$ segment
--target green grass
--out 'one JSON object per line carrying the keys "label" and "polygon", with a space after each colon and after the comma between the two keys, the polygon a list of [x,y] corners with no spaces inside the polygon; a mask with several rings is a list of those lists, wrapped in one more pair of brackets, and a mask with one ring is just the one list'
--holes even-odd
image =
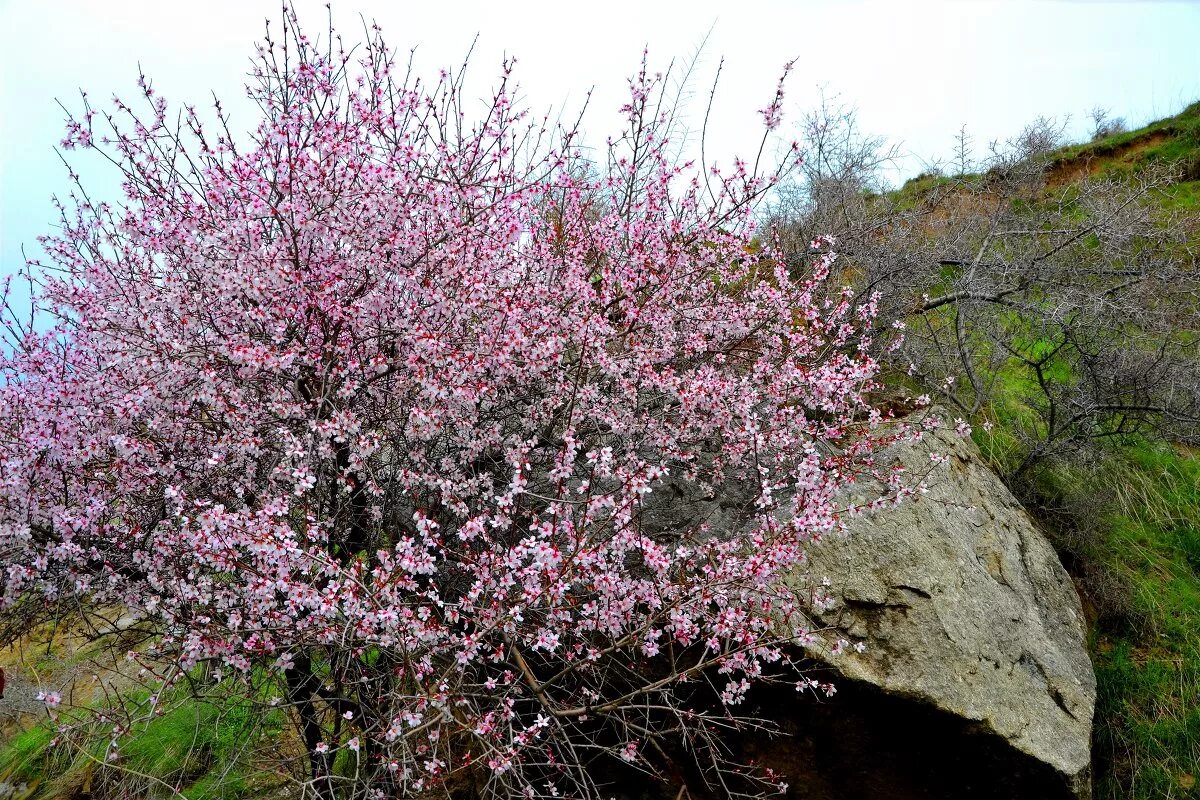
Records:
{"label": "green grass", "polygon": [[1175,184],[1160,194],[1162,207],[1167,210],[1189,212],[1200,210],[1200,180],[1194,180]]}
{"label": "green grass", "polygon": [[15,735],[0,751],[0,781],[12,784],[27,783],[32,790],[36,790],[46,778],[46,764],[49,744],[54,735],[54,728],[46,722],[34,726]]}
{"label": "green grass", "polygon": [[[955,180],[948,177],[931,173],[925,173],[908,180],[896,191],[889,193],[888,197],[897,211],[905,211],[917,208],[926,200],[932,190],[952,184]],[[970,176],[971,179],[978,179],[978,176]]]}
{"label": "green grass", "polygon": [[79,796],[85,786],[121,784],[121,796],[184,797],[190,800],[210,800],[261,797],[272,778],[254,773],[254,748],[281,735],[283,727],[282,712],[264,715],[259,705],[238,702],[218,709],[217,705],[192,699],[178,699],[167,710],[119,739],[120,758],[115,769],[103,767],[109,740],[102,732],[74,745],[50,747],[56,726],[47,719],[20,733],[0,749],[0,780],[29,786],[27,800],[55,800]]}
{"label": "green grass", "polygon": [[[1090,646],[1098,683],[1095,735],[1096,800],[1141,800],[1200,797],[1200,453],[1156,441],[1131,439],[1101,446],[1095,461],[1068,458],[1044,463],[1027,477],[1026,492],[1084,596],[1091,623]],[[1001,473],[1009,473],[1024,456],[1029,438],[1036,438],[1043,421],[1030,404],[1040,393],[1029,372],[1013,362],[997,375],[997,390],[984,415],[993,425],[990,431],[977,424],[973,437],[988,461]],[[1015,346],[1033,358],[1043,354],[1044,342],[1023,338],[1020,324],[1009,329]],[[1057,381],[1071,380],[1069,365],[1050,363],[1047,372]]]}
{"label": "green grass", "polygon": [[[1189,106],[1177,115],[1155,121],[1139,129],[1115,134],[1096,141],[1065,146],[1051,154],[1051,168],[1093,162],[1099,175],[1113,178],[1128,177],[1140,167],[1152,163],[1177,163],[1183,167],[1185,182],[1200,182],[1200,101]],[[983,180],[983,176],[975,174],[957,176],[953,178],[932,173],[924,173],[905,182],[899,189],[887,194],[898,210],[910,210],[919,206],[936,189],[958,181],[977,182]],[[1191,196],[1189,192],[1184,199],[1185,204]]]}
{"label": "green grass", "polygon": [[1162,141],[1139,149],[1127,163],[1137,164],[1152,161],[1187,161],[1200,155],[1200,103],[1194,103],[1175,116],[1158,120],[1136,130],[1120,133],[1092,142],[1064,147],[1055,154],[1055,161],[1061,163],[1078,160],[1095,160],[1101,163],[1102,168],[1113,168],[1121,165],[1118,155],[1129,148],[1157,137],[1165,137]]}
{"label": "green grass", "polygon": [[1162,445],[1141,444],[1118,452],[1106,483],[1116,502],[1107,520],[1106,560],[1109,568],[1120,573],[1131,583],[1133,610],[1142,623],[1128,630],[1097,630],[1093,638],[1098,685],[1097,749],[1109,768],[1099,776],[1098,798],[1198,797],[1194,790],[1185,790],[1200,771],[1200,487],[1200,460]]}
{"label": "green grass", "polygon": [[[1094,512],[1071,521],[1084,530],[1074,537],[1053,536],[1081,589],[1093,621],[1090,643],[1098,684],[1095,730],[1096,800],[1150,800],[1154,798],[1200,798],[1195,782],[1200,776],[1200,457],[1164,444],[1142,441],[1106,449],[1097,465],[1047,464],[1032,477],[1043,509],[1090,509]],[[999,468],[1009,467],[1021,451],[1015,431],[1031,421],[1018,400],[1009,395],[989,411],[997,425],[990,433],[977,431],[976,438],[986,456]],[[1051,530],[1063,523],[1052,519]]]}

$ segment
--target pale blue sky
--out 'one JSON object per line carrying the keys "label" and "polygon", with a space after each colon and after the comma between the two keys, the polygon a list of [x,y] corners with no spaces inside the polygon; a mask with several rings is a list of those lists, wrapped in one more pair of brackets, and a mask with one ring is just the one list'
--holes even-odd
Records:
{"label": "pale blue sky", "polygon": [[[690,53],[712,27],[697,93],[704,95],[719,56],[727,61],[710,133],[710,150],[723,159],[757,144],[756,110],[767,103],[781,64],[798,56],[785,109],[792,113],[814,103],[821,85],[857,106],[864,128],[900,141],[909,157],[903,171],[918,172],[922,160],[949,155],[959,126],[965,122],[978,143],[1011,136],[1036,115],[1074,116],[1073,133],[1083,135],[1085,111],[1099,104],[1137,124],[1174,113],[1200,96],[1200,2],[1017,2],[768,2],[764,0],[659,2],[649,11],[636,10],[643,3],[609,0],[600,3],[334,0],[335,19],[347,39],[359,30],[358,14],[377,19],[391,44],[403,50],[418,44],[418,68],[426,73],[458,62],[476,33],[482,38],[473,63],[474,86],[483,93],[504,51],[519,58],[517,75],[532,106],[576,105],[590,86],[597,87],[586,129],[599,140],[614,129],[625,80],[646,43],[657,65]],[[78,87],[102,103],[114,93],[132,97],[138,61],[168,99],[203,103],[212,89],[228,101],[240,129],[256,122],[241,100],[240,83],[265,17],[278,18],[277,0],[206,0],[186,3],[161,0],[0,0],[0,274],[12,273],[21,264],[20,245],[36,251],[35,237],[55,221],[49,196],[67,191],[65,171],[54,152],[64,116],[55,99],[78,108]],[[115,200],[112,171],[76,152],[72,160],[96,195]],[[296,5],[314,31],[325,25],[322,0],[297,0]]]}

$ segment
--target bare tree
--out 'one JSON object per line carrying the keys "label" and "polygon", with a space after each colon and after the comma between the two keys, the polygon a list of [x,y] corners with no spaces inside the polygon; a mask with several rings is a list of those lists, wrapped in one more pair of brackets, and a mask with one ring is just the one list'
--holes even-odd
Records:
{"label": "bare tree", "polygon": [[1126,132],[1127,128],[1124,118],[1112,116],[1110,110],[1097,106],[1088,111],[1088,117],[1092,124],[1090,137],[1093,142],[1120,133]]}
{"label": "bare tree", "polygon": [[988,413],[1001,394],[1021,404],[1013,425],[1022,445],[1012,464],[1012,477],[1019,477],[1037,462],[1098,439],[1151,432],[1186,441],[1200,440],[1200,294],[1194,254],[1182,220],[1165,211],[1158,200],[1179,176],[1174,165],[1150,165],[1127,177],[1093,176],[1067,182],[1053,155],[1064,142],[1064,124],[1041,117],[1008,142],[992,144],[982,165],[970,164],[970,138],[961,130],[950,178],[936,168],[897,192],[878,193],[879,169],[889,155],[879,140],[860,134],[853,112],[823,105],[804,128],[805,145],[821,159],[809,172],[831,183],[810,180],[776,208],[775,233],[798,259],[808,252],[807,244],[819,231],[836,236],[842,282],[855,286],[863,300],[880,291],[882,319],[906,330],[904,345],[889,356],[895,366],[975,420]]}
{"label": "bare tree", "polygon": [[800,122],[800,152],[803,159],[799,170],[777,189],[772,212],[775,218],[805,222],[805,230],[815,230],[806,241],[824,233],[852,228],[869,213],[866,207],[868,199],[884,192],[883,170],[899,158],[899,148],[882,137],[865,134],[858,125],[855,110],[822,91],[819,106],[804,115]]}

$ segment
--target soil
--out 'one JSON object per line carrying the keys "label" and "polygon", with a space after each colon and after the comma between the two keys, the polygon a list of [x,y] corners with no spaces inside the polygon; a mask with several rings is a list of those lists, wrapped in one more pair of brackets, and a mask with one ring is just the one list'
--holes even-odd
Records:
{"label": "soil", "polygon": [[1109,149],[1081,155],[1055,163],[1047,173],[1047,186],[1057,187],[1076,182],[1096,174],[1104,165],[1123,160],[1132,160],[1142,153],[1165,142],[1171,137],[1167,132],[1155,131],[1137,139]]}

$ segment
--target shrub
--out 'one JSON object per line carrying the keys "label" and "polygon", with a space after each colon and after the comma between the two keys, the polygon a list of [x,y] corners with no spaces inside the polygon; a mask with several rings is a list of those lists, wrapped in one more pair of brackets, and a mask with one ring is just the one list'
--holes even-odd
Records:
{"label": "shrub", "polygon": [[[787,669],[785,643],[810,639],[800,599],[775,579],[802,560],[804,542],[838,526],[836,492],[872,466],[870,428],[881,419],[865,398],[878,368],[868,353],[874,301],[823,290],[832,257],[822,241],[811,274],[793,279],[769,246],[751,247],[751,208],[794,159],[765,176],[740,161],[727,173],[670,164],[661,78],[643,68],[631,82],[625,130],[599,165],[585,160],[574,130],[551,130],[514,105],[509,66],[478,122],[467,117],[461,75],[445,73],[431,85],[398,74],[377,29],[354,57],[334,39],[317,46],[287,11],[282,38],[261,45],[250,91],[264,115],[247,144],[186,108],[174,127],[166,104],[142,78],[143,115],[119,101],[110,115],[88,107],[70,121],[65,147],[102,150],[124,173],[124,205],[92,202],[81,188],[63,210],[63,232],[44,241],[53,269],[40,277],[38,330],[10,321],[12,351],[0,364],[0,539],[4,599],[11,613],[119,603],[141,618],[149,638],[133,656],[161,686],[232,686],[230,704],[272,698],[294,718],[308,756],[306,780],[317,796],[396,796],[477,779],[490,795],[596,794],[615,763],[645,766],[681,735],[714,784],[736,786],[720,740],[751,682]],[[668,529],[652,525],[644,503],[671,480],[719,493],[732,484],[749,488],[732,535],[716,538],[702,520]],[[778,125],[783,83],[762,113],[768,130]]]}

